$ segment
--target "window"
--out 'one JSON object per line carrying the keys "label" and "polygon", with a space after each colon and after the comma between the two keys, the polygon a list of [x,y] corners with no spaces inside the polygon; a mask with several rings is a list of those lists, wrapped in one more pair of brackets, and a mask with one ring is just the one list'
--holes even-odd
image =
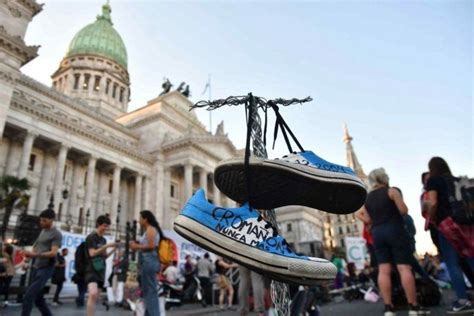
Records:
{"label": "window", "polygon": [[99,76],[95,76],[94,89],[94,91],[99,91],[100,87],[100,83],[101,77]]}
{"label": "window", "polygon": [[331,219],[330,215],[327,215],[327,223],[331,223]]}
{"label": "window", "polygon": [[105,94],[108,95],[109,93],[109,88],[111,81],[110,79],[107,79],[106,82]]}
{"label": "window", "polygon": [[332,235],[332,232],[330,228],[328,230],[328,234],[331,238]]}
{"label": "window", "polygon": [[339,223],[341,222],[341,217],[339,214],[337,218]]}
{"label": "window", "polygon": [[109,181],[109,187],[108,192],[109,194],[112,193],[113,187],[113,181],[111,178]]}
{"label": "window", "polygon": [[358,227],[356,223],[354,226],[354,231],[357,232],[358,232]]}
{"label": "window", "polygon": [[62,85],[62,78],[60,78],[58,84],[58,89],[61,89]]}
{"label": "window", "polygon": [[84,179],[83,184],[85,187],[87,182],[87,177],[88,173],[87,170],[84,175]]}
{"label": "window", "polygon": [[83,89],[86,90],[89,88],[89,84],[90,76],[89,74],[85,74],[84,82],[83,85]]}
{"label": "window", "polygon": [[81,226],[83,225],[83,208],[82,206],[79,210],[79,212],[78,225]]}
{"label": "window", "polygon": [[53,81],[53,88],[56,88],[56,81]]}
{"label": "window", "polygon": [[347,233],[348,233],[352,232],[350,230],[350,226],[347,226],[346,229]]}
{"label": "window", "polygon": [[287,225],[287,232],[291,232],[292,230],[292,225],[293,224],[289,223]]}
{"label": "window", "polygon": [[343,234],[343,230],[342,227],[339,227],[339,234]]}
{"label": "window", "polygon": [[119,99],[120,102],[123,102],[124,90],[124,88],[120,88],[120,92]]}
{"label": "window", "polygon": [[75,74],[74,77],[74,89],[77,90],[79,86],[79,84],[80,74]]}
{"label": "window", "polygon": [[172,184],[170,186],[170,196],[174,198],[175,196],[176,198],[175,186],[176,185]]}
{"label": "window", "polygon": [[28,170],[33,171],[34,169],[36,159],[36,155],[35,154],[31,154],[30,156]]}
{"label": "window", "polygon": [[114,98],[115,100],[116,94],[116,93],[118,85],[116,84],[114,84],[113,87],[112,94],[112,98]]}
{"label": "window", "polygon": [[345,247],[345,244],[344,239],[341,239],[340,242],[341,246],[344,247]]}

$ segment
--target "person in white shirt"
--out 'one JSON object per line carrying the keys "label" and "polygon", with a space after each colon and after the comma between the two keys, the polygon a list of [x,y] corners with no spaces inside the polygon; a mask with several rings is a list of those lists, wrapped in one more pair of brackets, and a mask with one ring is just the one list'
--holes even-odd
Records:
{"label": "person in white shirt", "polygon": [[168,283],[173,284],[177,283],[178,275],[177,261],[173,261],[171,265],[167,267],[163,273]]}

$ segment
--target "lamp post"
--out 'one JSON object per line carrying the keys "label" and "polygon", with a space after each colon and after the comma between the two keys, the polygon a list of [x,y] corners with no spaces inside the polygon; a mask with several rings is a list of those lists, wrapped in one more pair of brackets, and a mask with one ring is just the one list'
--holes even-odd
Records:
{"label": "lamp post", "polygon": [[118,240],[119,232],[120,215],[121,209],[121,205],[119,202],[117,210],[116,227],[115,236],[115,240]]}
{"label": "lamp post", "polygon": [[89,208],[86,213],[86,221],[85,230],[85,234],[89,233],[88,232],[89,219],[90,215],[90,208]]}

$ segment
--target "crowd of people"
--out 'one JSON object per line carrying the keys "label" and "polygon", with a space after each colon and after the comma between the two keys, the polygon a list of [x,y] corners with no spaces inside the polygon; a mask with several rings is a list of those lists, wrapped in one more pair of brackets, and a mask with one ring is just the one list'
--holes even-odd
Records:
{"label": "crowd of people", "polygon": [[[435,282],[439,287],[450,284],[455,294],[455,299],[446,313],[452,314],[474,310],[467,294],[468,286],[474,286],[474,237],[473,226],[460,223],[456,220],[451,200],[454,178],[447,163],[441,157],[433,157],[428,164],[429,171],[423,173],[421,179],[423,190],[420,200],[421,213],[425,219],[425,229],[430,235],[438,250],[438,255],[426,254],[421,261],[416,258],[415,227],[400,189],[390,185],[388,176],[383,168],[373,170],[368,177],[370,189],[364,205],[355,215],[364,223],[363,235],[371,258],[363,270],[357,272],[354,263],[347,263],[341,255],[334,255],[331,259],[337,270],[334,288],[339,289],[353,285],[370,283],[375,285],[385,304],[385,316],[394,316],[396,309],[393,301],[394,277],[395,273],[407,300],[410,315],[430,314],[428,310],[418,302],[416,278]],[[175,260],[165,267],[161,267],[157,249],[163,233],[152,212],[145,210],[140,213],[139,222],[143,232],[138,241],[132,240],[128,245],[129,250],[138,254],[140,287],[147,315],[160,315],[158,281],[170,284],[183,283],[184,289],[194,286],[197,278],[203,294],[203,306],[213,303],[213,286],[219,291],[217,303],[221,309],[238,309],[241,315],[246,315],[252,305],[255,312],[261,316],[269,306],[268,278],[226,259],[218,256],[213,262],[209,253],[194,259],[189,253],[181,265]],[[126,305],[124,289],[129,269],[129,257],[119,242],[108,242],[105,237],[111,224],[109,215],[101,215],[96,220],[95,229],[75,251],[75,273],[72,279],[77,286],[78,294],[75,302],[78,307],[86,307],[86,315],[93,316],[103,288],[107,283],[107,299],[101,302],[107,310],[111,303],[120,306]],[[34,304],[43,315],[53,315],[44,297],[44,288],[49,279],[56,286],[52,302],[53,306],[62,304],[60,299],[63,285],[66,280],[66,260],[68,248],[60,249],[62,242],[61,232],[54,226],[55,212],[49,208],[39,215],[42,230],[31,251],[25,251],[26,262],[31,268],[31,280],[24,294],[21,316],[31,315]],[[10,284],[15,273],[12,245],[2,244],[0,255],[0,294],[4,294],[4,305],[8,305]],[[237,291],[238,307],[234,305],[234,282],[228,277],[230,269],[238,270],[240,278]],[[113,256],[112,272],[106,281],[106,258]],[[253,296],[252,304],[248,299]]]}

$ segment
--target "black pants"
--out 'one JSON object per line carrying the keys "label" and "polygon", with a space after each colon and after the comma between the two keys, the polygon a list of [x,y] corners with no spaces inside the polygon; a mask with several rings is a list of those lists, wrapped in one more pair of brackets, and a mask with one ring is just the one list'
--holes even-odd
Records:
{"label": "black pants", "polygon": [[203,293],[203,298],[206,303],[210,305],[212,303],[211,300],[211,285],[212,285],[209,277],[198,277],[200,281]]}
{"label": "black pants", "polygon": [[7,276],[0,278],[0,294],[3,294],[5,297],[5,301],[8,301],[8,297],[9,287],[13,276]]}
{"label": "black pants", "polygon": [[55,293],[53,300],[53,302],[57,302],[59,301],[59,297],[60,293],[62,290],[63,286],[63,282],[60,282],[59,284],[58,282]]}

